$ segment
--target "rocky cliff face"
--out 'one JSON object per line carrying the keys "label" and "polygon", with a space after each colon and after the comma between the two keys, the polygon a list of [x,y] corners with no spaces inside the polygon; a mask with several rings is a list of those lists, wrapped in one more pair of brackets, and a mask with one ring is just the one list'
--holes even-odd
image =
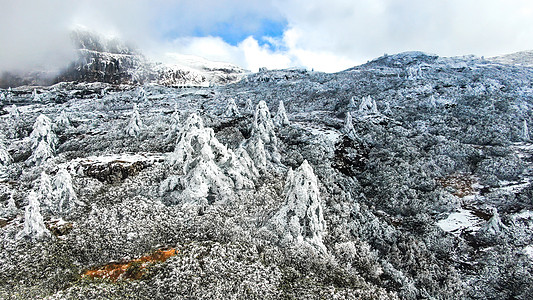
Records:
{"label": "rocky cliff face", "polygon": [[[533,146],[530,139],[533,99],[533,69],[525,67],[503,65],[472,57],[445,58],[414,52],[383,57],[340,73],[328,74],[295,69],[267,71],[247,75],[240,81],[226,86],[175,88],[158,85],[135,87],[102,83],[62,83],[49,87],[2,90],[5,114],[0,116],[0,128],[4,129],[0,186],[0,298],[90,299],[135,296],[142,299],[202,298],[323,299],[399,299],[442,298],[490,299],[528,298],[533,292],[533,215],[532,190]],[[177,254],[150,265],[142,258],[174,248]],[[41,141],[54,152],[34,162],[34,151]],[[96,269],[100,278],[82,277]],[[134,119],[135,135],[125,131]],[[111,267],[126,266],[119,274]],[[133,104],[138,108],[132,119]]]}
{"label": "rocky cliff face", "polygon": [[229,64],[216,63],[201,59],[188,59],[184,61],[177,60],[175,64],[163,64],[151,61],[132,47],[117,39],[107,39],[90,32],[78,30],[72,33],[72,39],[78,52],[78,58],[58,74],[49,74],[45,72],[32,72],[23,74],[4,72],[0,77],[0,88],[16,87],[23,85],[50,85],[55,83],[72,81],[77,82],[97,82],[115,84],[140,84],[155,83],[160,85],[177,87],[188,86],[205,86],[231,83],[240,80],[245,72],[242,68]]}

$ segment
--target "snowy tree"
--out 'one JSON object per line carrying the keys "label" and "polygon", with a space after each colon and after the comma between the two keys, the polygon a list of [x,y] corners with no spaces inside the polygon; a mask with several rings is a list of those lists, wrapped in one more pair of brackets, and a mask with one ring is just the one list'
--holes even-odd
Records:
{"label": "snowy tree", "polygon": [[529,132],[528,125],[526,120],[524,120],[523,123],[522,133],[522,137],[523,141],[528,142],[530,141],[530,137]]}
{"label": "snowy tree", "polygon": [[371,114],[379,114],[376,103],[370,96],[367,96],[362,98],[358,111],[359,111],[359,115],[363,116]]}
{"label": "snowy tree", "polygon": [[54,208],[53,201],[53,196],[54,198],[53,191],[50,177],[44,170],[41,174],[39,182],[38,197],[42,207],[43,207],[49,212],[53,212],[57,209]]}
{"label": "snowy tree", "polygon": [[275,128],[271,116],[270,112],[267,105],[265,101],[260,101],[256,108],[254,115],[254,118],[252,126],[252,136],[257,136],[266,144],[277,144],[277,139],[275,133]]}
{"label": "snowy tree", "polygon": [[247,114],[254,114],[254,107],[251,99],[249,97],[246,101],[246,106],[245,104],[244,112]]}
{"label": "snowy tree", "polygon": [[57,137],[53,130],[52,122],[45,114],[40,114],[37,118],[33,126],[33,130],[30,135],[30,140],[33,148],[36,148],[39,143],[43,141],[49,146],[52,151],[54,151],[57,143]]}
{"label": "snowy tree", "polygon": [[224,117],[229,118],[239,117],[241,115],[236,104],[234,99],[232,98],[231,97],[228,101],[228,103],[225,111],[223,115]]}
{"label": "snowy tree", "polygon": [[13,104],[11,107],[10,115],[12,119],[13,120],[18,122],[20,119],[20,113],[16,105]]}
{"label": "snowy tree", "polygon": [[83,204],[78,199],[73,187],[72,178],[69,172],[65,169],[61,167],[58,172],[54,178],[53,185],[54,206],[56,206],[57,212],[62,215],[65,215],[69,213],[77,206],[82,206]]}
{"label": "snowy tree", "polygon": [[348,104],[347,109],[347,111],[351,113],[351,112],[355,112],[356,111],[358,107],[356,103],[355,97],[351,97]]}
{"label": "snowy tree", "polygon": [[126,134],[130,136],[135,137],[139,135],[141,131],[142,123],[138,109],[137,105],[135,103],[133,106],[133,110],[132,115],[125,130]]}
{"label": "snowy tree", "polygon": [[9,153],[5,144],[3,136],[0,133],[0,166],[7,166],[11,164],[13,160],[12,159],[11,155]]}
{"label": "snowy tree", "polygon": [[434,109],[437,107],[437,102],[434,96],[435,95],[431,95],[428,100],[428,104],[429,108]]}
{"label": "snowy tree", "polygon": [[37,119],[33,126],[33,130],[30,136],[30,141],[34,150],[31,156],[27,161],[28,164],[40,164],[53,156],[57,142],[57,138],[55,134],[52,129],[52,122],[49,118],[42,114],[37,118]]}
{"label": "snowy tree", "polygon": [[260,138],[256,137],[252,137],[247,143],[246,149],[250,154],[250,156],[254,163],[257,168],[263,171],[265,171],[267,167],[268,162],[267,159],[267,155],[263,141]]}
{"label": "snowy tree", "polygon": [[[281,159],[277,146],[278,142],[275,132],[275,128],[268,108],[265,101],[260,101],[256,108],[252,125],[252,130],[250,139],[246,143],[246,148],[257,167],[264,170],[262,158],[264,155],[267,161],[275,163],[279,163]],[[262,143],[264,147],[260,147]]]}
{"label": "snowy tree", "polygon": [[323,237],[326,231],[326,224],[323,215],[323,209],[319,191],[318,180],[311,167],[307,161],[304,161],[296,171],[289,170],[285,184],[285,204],[276,214],[272,219],[272,223],[275,229],[282,234],[282,240],[298,243],[304,243],[312,246],[320,252],[325,253],[326,249],[323,243]]}
{"label": "snowy tree", "polygon": [[353,121],[350,113],[348,112],[346,115],[344,123],[343,132],[348,138],[355,141],[359,139],[357,133],[356,135],[355,129],[353,125]]}
{"label": "snowy tree", "polygon": [[40,205],[37,194],[33,191],[31,191],[28,196],[28,205],[25,210],[24,223],[24,227],[22,231],[17,234],[17,239],[20,239],[26,237],[34,238],[38,239],[46,237],[50,235],[44,223],[43,218],[40,212]]}
{"label": "snowy tree", "polygon": [[171,116],[170,124],[167,135],[167,140],[174,142],[176,142],[176,140],[179,134],[181,126],[181,119],[177,104],[175,104],[174,107],[174,111],[172,115]]}
{"label": "snowy tree", "polygon": [[42,98],[41,100],[41,95],[37,93],[37,92],[35,88],[32,93],[32,98],[34,102],[41,102]]}
{"label": "snowy tree", "polygon": [[65,110],[61,110],[61,111],[60,115],[56,118],[54,122],[57,129],[65,129],[71,126],[70,121]]}
{"label": "snowy tree", "polygon": [[138,92],[138,98],[139,100],[144,102],[148,102],[148,100],[146,92],[144,88],[145,87],[141,87]]}
{"label": "snowy tree", "polygon": [[283,101],[281,100],[280,99],[278,109],[273,121],[274,124],[279,127],[287,125],[291,124],[290,123],[290,122],[286,113],[286,112]]}
{"label": "snowy tree", "polygon": [[8,200],[7,206],[2,208],[0,215],[2,217],[10,219],[16,216],[18,209],[17,209],[14,197],[14,193],[12,192]]}
{"label": "snowy tree", "polygon": [[198,115],[193,113],[187,119],[180,134],[174,152],[168,155],[166,162],[175,173],[162,182],[160,189],[162,193],[174,191],[179,191],[178,201],[184,200],[195,203],[202,202],[213,203],[215,196],[224,199],[231,196],[233,188],[254,188],[253,180],[257,173],[249,156],[241,151],[235,153],[219,142],[211,128],[205,128],[202,120]]}
{"label": "snowy tree", "polygon": [[4,93],[2,92],[0,92],[0,102],[4,103],[2,102],[6,101],[6,97]]}
{"label": "snowy tree", "polygon": [[391,106],[389,102],[385,102],[386,107],[384,111],[384,114],[391,116],[393,113],[391,109]]}
{"label": "snowy tree", "polygon": [[507,230],[508,228],[502,222],[499,214],[496,208],[491,209],[492,213],[492,217],[484,224],[480,230],[480,234],[488,235],[491,236],[498,235]]}
{"label": "snowy tree", "polygon": [[51,148],[45,141],[46,140],[41,140],[31,155],[26,162],[30,165],[32,164],[37,165],[44,163],[45,161],[54,156],[53,150]]}

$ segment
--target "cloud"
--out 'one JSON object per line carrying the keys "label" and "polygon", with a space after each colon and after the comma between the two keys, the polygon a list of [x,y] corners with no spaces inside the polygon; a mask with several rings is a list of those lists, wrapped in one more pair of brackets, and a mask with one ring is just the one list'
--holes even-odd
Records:
{"label": "cloud", "polygon": [[9,69],[48,68],[60,65],[74,55],[69,38],[69,30],[78,25],[109,35],[123,38],[151,56],[161,59],[169,59],[167,53],[175,52],[196,55],[219,61],[228,61],[252,70],[262,66],[273,68],[299,66],[325,71],[339,71],[382,55],[411,50],[420,50],[446,56],[469,54],[491,56],[533,48],[533,3],[529,0],[402,0],[283,0],[260,1],[238,0],[145,0],[131,1],[81,0],[77,1],[57,0],[23,0],[17,1],[1,0],[0,21],[0,71]]}

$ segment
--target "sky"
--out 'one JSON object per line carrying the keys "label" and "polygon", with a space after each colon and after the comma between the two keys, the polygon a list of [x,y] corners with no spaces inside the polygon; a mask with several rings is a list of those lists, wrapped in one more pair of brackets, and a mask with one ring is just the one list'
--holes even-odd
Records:
{"label": "sky", "polygon": [[488,57],[526,50],[533,50],[533,1],[527,0],[266,0],[259,1],[249,0],[76,0],[0,0],[0,71],[11,70],[53,69],[75,58],[75,54],[69,33],[76,28],[85,28],[108,37],[116,37],[127,41],[153,60],[171,63],[177,56],[172,54],[193,55],[216,61],[229,62],[255,72],[261,67],[272,69],[294,67],[301,67],[327,72],[338,72],[383,55],[415,50],[446,56],[466,55],[471,54]]}

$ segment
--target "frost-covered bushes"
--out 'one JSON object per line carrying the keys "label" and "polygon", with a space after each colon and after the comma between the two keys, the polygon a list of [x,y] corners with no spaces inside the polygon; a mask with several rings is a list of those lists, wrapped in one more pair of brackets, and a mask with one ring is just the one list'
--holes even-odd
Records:
{"label": "frost-covered bushes", "polygon": [[275,164],[280,164],[281,156],[278,149],[278,139],[275,132],[275,127],[268,107],[264,101],[260,101],[256,108],[252,125],[251,134],[250,138],[246,143],[246,148],[258,169],[262,170],[266,170],[268,164],[272,163]]}
{"label": "frost-covered bushes", "polygon": [[288,125],[290,125],[290,122],[287,115],[284,104],[282,100],[280,100],[276,114],[273,120],[273,122],[276,126],[280,127]]}
{"label": "frost-covered bushes", "polygon": [[233,189],[246,189],[253,188],[257,176],[257,172],[253,163],[245,149],[241,148],[235,152],[227,148],[219,142],[211,128],[204,127],[202,119],[197,114],[191,114],[183,127],[174,151],[167,158],[167,164],[174,170],[174,174],[168,177],[161,185],[162,193],[174,191],[178,192],[179,197],[171,202],[178,202],[184,200],[191,202],[197,201],[211,203],[218,199],[225,199],[233,195]]}
{"label": "frost-covered bushes", "polygon": [[136,137],[140,134],[142,126],[143,126],[138,109],[137,104],[133,104],[133,111],[127,126],[125,128],[125,133],[130,136],[135,137]]}
{"label": "frost-covered bushes", "polygon": [[52,125],[52,121],[48,117],[43,114],[41,114],[36,120],[33,126],[33,130],[29,137],[32,149],[34,149],[32,154],[27,161],[28,164],[40,164],[50,158],[54,156],[55,149],[57,144],[57,137],[53,130]]}
{"label": "frost-covered bushes", "polygon": [[296,171],[288,170],[284,191],[285,197],[285,203],[276,214],[271,221],[274,230],[280,234],[283,243],[307,244],[315,248],[324,254],[327,250],[323,243],[323,237],[326,232],[326,225],[323,214],[323,205],[321,200],[317,178],[308,162],[304,161]]}
{"label": "frost-covered bushes", "polygon": [[514,155],[510,155],[502,157],[493,157],[485,159],[479,163],[476,173],[481,179],[483,184],[486,184],[492,186],[497,186],[501,184],[501,181],[514,181],[518,180],[520,176],[523,172],[525,167],[524,163],[518,156]]}
{"label": "frost-covered bushes", "polygon": [[24,221],[24,228],[17,236],[18,239],[26,237],[32,238],[39,239],[49,236],[50,234],[44,223],[43,218],[40,212],[40,205],[37,194],[33,191],[28,194],[28,205],[25,210]]}
{"label": "frost-covered bushes", "polygon": [[234,99],[232,98],[231,97],[228,101],[225,112],[224,111],[223,117],[229,118],[233,118],[238,117],[241,115],[237,106]]}

